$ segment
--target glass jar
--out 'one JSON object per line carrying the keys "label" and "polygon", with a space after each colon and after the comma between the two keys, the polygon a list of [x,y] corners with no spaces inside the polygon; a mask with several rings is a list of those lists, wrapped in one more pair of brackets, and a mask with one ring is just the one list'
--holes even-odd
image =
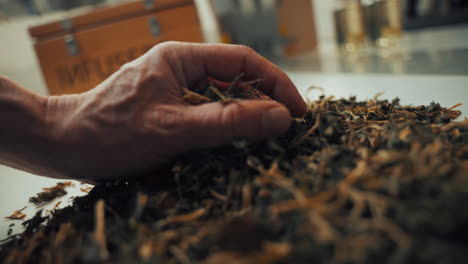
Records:
{"label": "glass jar", "polygon": [[377,46],[385,48],[386,47],[391,47],[399,44],[402,34],[402,22],[401,7],[400,0],[381,0],[380,3],[381,16],[380,29],[380,36],[376,42]]}
{"label": "glass jar", "polygon": [[337,34],[337,40],[339,44],[345,51],[349,52],[353,52],[361,50],[364,46],[366,42],[366,31],[364,21],[364,12],[360,0],[340,0],[336,2],[334,16]]}
{"label": "glass jar", "polygon": [[402,24],[401,5],[400,0],[362,0],[362,2],[366,19],[366,25],[369,37],[378,47],[385,48],[395,46],[399,43],[402,35]]}

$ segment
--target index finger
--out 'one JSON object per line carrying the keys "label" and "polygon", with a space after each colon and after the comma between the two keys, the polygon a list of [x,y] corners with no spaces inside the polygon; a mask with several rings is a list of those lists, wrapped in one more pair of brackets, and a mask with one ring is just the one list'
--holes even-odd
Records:
{"label": "index finger", "polygon": [[306,113],[307,106],[295,86],[287,75],[278,67],[248,47],[239,45],[217,44],[172,43],[177,50],[174,55],[179,62],[188,84],[192,85],[196,82],[209,76],[224,81],[231,81],[241,73],[245,73],[245,79],[251,80],[258,79],[262,79],[260,89],[270,95],[274,99],[282,103],[288,107],[293,116],[300,116]]}

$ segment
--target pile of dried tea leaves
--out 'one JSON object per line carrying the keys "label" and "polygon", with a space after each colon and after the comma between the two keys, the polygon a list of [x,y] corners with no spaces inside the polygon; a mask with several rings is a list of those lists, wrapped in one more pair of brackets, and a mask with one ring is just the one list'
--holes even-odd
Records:
{"label": "pile of dried tea leaves", "polygon": [[[452,122],[461,114],[458,110],[444,108],[435,103],[425,106],[402,106],[397,99],[390,101],[377,99],[361,102],[353,98],[336,100],[323,97],[312,103],[304,118],[295,120],[287,133],[273,140],[254,143],[238,140],[228,146],[207,150],[197,150],[179,157],[168,171],[162,171],[154,176],[167,181],[154,183],[149,180],[130,182],[123,181],[98,185],[85,197],[76,198],[72,206],[53,211],[50,217],[40,213],[25,223],[26,231],[7,240],[1,247],[0,262],[10,263],[226,263],[455,263],[468,259],[468,211],[464,204],[468,199],[468,121]],[[257,82],[242,82],[237,79],[230,84],[209,80],[192,91],[186,91],[185,101],[195,104],[218,100],[233,104],[239,98],[270,99],[254,88]]]}

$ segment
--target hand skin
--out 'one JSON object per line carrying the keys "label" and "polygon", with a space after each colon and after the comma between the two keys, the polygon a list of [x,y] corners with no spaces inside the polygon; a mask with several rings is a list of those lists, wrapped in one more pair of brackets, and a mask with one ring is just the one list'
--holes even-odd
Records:
{"label": "hand skin", "polygon": [[[235,45],[203,44],[193,44],[174,42],[167,42],[156,46],[140,58],[125,65],[97,87],[83,94],[42,97],[32,93],[5,78],[0,78],[0,163],[39,175],[57,178],[68,178],[90,181],[110,180],[148,173],[167,163],[176,156],[191,149],[213,147],[230,143],[234,138],[242,137],[255,141],[276,136],[288,129],[292,116],[304,115],[307,107],[291,80],[277,67],[247,47]],[[232,81],[240,72],[245,74],[244,80],[263,79],[260,89],[277,101],[264,101],[248,100],[229,103],[210,103],[193,107],[183,101],[183,88],[189,88],[210,76],[223,81]]]}

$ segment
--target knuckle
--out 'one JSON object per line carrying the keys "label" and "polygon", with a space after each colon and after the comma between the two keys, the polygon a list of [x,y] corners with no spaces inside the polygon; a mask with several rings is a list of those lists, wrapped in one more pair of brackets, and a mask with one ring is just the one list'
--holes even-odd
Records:
{"label": "knuckle", "polygon": [[239,109],[235,107],[225,106],[221,112],[220,119],[221,124],[225,131],[223,131],[227,137],[231,138],[237,135],[238,130],[236,124],[238,124],[240,120],[240,114]]}
{"label": "knuckle", "polygon": [[244,55],[241,55],[242,60],[241,64],[241,68],[246,69],[248,60],[253,59],[258,60],[258,55],[255,50],[247,46],[241,46],[243,54]]}
{"label": "knuckle", "polygon": [[173,41],[165,41],[154,46],[152,50],[152,52],[160,53],[164,54],[171,50],[171,49],[179,47],[181,44],[182,46],[181,42]]}
{"label": "knuckle", "polygon": [[242,46],[242,47],[244,54],[244,58],[247,58],[253,56],[257,56],[257,52],[253,49],[250,47],[246,46]]}
{"label": "knuckle", "polygon": [[145,91],[149,92],[150,95],[155,95],[155,86],[156,88],[159,81],[164,80],[164,74],[158,71],[153,71],[149,69],[146,69],[142,72],[133,76],[135,76],[135,80],[137,83],[135,86],[136,89],[140,91]]}
{"label": "knuckle", "polygon": [[251,47],[244,45],[240,45],[240,47],[243,51],[245,56],[248,56],[256,54],[255,49],[254,51]]}

